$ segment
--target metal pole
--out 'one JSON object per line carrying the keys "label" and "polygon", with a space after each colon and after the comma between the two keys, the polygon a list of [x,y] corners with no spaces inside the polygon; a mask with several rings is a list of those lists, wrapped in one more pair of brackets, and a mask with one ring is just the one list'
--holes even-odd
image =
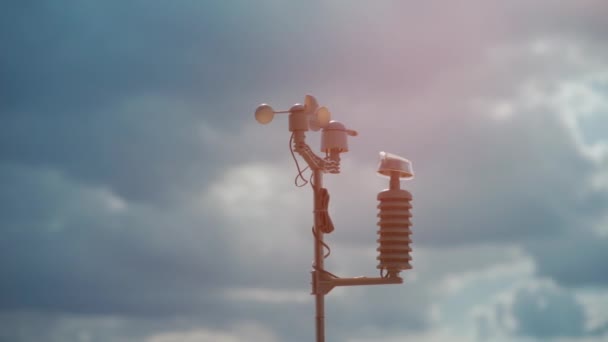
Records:
{"label": "metal pole", "polygon": [[320,227],[320,212],[322,204],[320,195],[322,186],[322,171],[315,168],[313,171],[314,206],[314,222],[316,234],[316,238],[314,240],[314,255],[315,275],[313,287],[316,291],[315,295],[316,313],[316,342],[325,342],[324,325],[324,292],[319,290],[320,278],[324,269],[324,261],[322,241],[323,241],[323,233]]}

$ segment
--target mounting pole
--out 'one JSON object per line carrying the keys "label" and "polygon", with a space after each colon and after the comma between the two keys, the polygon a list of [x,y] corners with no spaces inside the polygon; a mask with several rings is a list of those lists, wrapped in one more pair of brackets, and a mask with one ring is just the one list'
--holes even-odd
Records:
{"label": "mounting pole", "polygon": [[313,293],[315,296],[315,302],[316,312],[315,316],[316,324],[316,342],[325,342],[325,320],[324,299],[325,293],[319,289],[322,275],[325,273],[324,267],[323,242],[324,233],[320,227],[320,217],[322,208],[321,197],[321,189],[323,185],[323,173],[320,169],[316,168],[313,171],[314,209],[313,213],[314,217],[315,234],[314,241],[314,259],[313,280]]}

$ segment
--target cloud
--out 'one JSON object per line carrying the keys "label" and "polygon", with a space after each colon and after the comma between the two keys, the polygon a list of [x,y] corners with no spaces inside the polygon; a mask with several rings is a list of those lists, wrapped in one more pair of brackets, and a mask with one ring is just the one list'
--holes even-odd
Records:
{"label": "cloud", "polygon": [[559,287],[548,281],[537,280],[515,289],[510,296],[506,297],[494,304],[489,315],[481,316],[478,322],[478,330],[481,339],[497,338],[501,341],[503,337],[512,336],[526,337],[541,340],[586,340],[586,338],[600,338],[608,331],[607,326],[599,327],[591,327],[588,315],[588,310],[573,292]]}
{"label": "cloud", "polygon": [[[170,93],[175,96],[193,95],[195,88],[199,98],[211,101],[214,96],[220,95],[240,77],[248,78],[247,68],[255,65],[267,71],[269,59],[266,53],[279,46],[281,37],[269,29],[273,23],[269,20],[260,20],[271,14],[256,10],[256,15],[249,15],[250,4],[242,2],[238,5],[185,3],[179,6],[169,6],[159,3],[149,5],[135,0],[129,3],[77,4],[67,1],[62,5],[57,3],[43,6],[7,6],[2,15],[10,36],[21,39],[5,41],[12,47],[3,59],[7,68],[11,103],[19,107],[43,109],[54,111],[80,111],[90,109],[91,105],[102,106],[147,93]],[[250,56],[249,64],[239,63],[242,55]],[[256,48],[260,42],[268,46],[268,50]],[[65,108],[65,103],[70,103],[72,108]],[[33,30],[32,21],[38,25]],[[139,20],[132,20],[136,14]],[[253,39],[252,35],[262,40]]]}
{"label": "cloud", "polygon": [[242,342],[255,340],[258,341],[278,341],[277,337],[271,332],[254,324],[248,323],[244,323],[231,328],[230,332],[202,330],[197,330],[185,332],[162,333],[151,336],[145,340],[148,342],[187,342],[191,341],[204,342]]}
{"label": "cloud", "polygon": [[531,241],[526,243],[527,249],[537,262],[539,275],[552,278],[562,286],[575,287],[605,287],[608,282],[608,275],[602,271],[604,262],[608,257],[607,245],[608,240],[607,236],[602,236],[573,227],[569,233],[557,238],[550,238],[543,241]]}
{"label": "cloud", "polygon": [[[521,324],[523,335],[575,335],[580,332],[580,306],[570,292],[591,286],[602,291],[606,278],[599,270],[605,257],[601,228],[607,204],[605,130],[605,50],[596,40],[604,36],[605,4],[596,0],[556,7],[546,2],[415,4],[396,1],[356,6],[346,2],[288,4],[278,1],[168,4],[141,2],[91,4],[67,2],[49,5],[5,5],[0,14],[3,52],[0,56],[0,180],[4,185],[1,195],[0,264],[8,280],[0,284],[0,306],[13,340],[40,340],[39,329],[56,340],[161,340],[205,338],[246,339],[247,330],[231,329],[249,321],[262,339],[309,340],[312,335],[312,299],[308,300],[311,251],[309,188],[295,189],[291,184],[295,171],[287,154],[287,121],[278,117],[269,126],[256,126],[251,114],[260,101],[285,110],[310,90],[340,120],[362,133],[352,141],[340,177],[326,176],[336,231],[327,238],[333,249],[327,264],[339,275],[372,275],[375,270],[376,193],[387,185],[373,174],[380,149],[411,158],[418,178],[403,185],[414,193],[414,270],[404,273],[404,287],[333,290],[328,300],[330,334],[346,340],[358,337],[441,339],[451,322],[460,322],[453,306],[466,311],[493,294],[514,286],[511,275],[551,277],[562,290],[517,291],[517,306],[507,307],[520,318],[542,319],[539,309],[524,300],[539,298],[573,314],[562,332]],[[513,249],[530,259],[511,265]],[[561,320],[559,313],[546,318],[550,323]],[[169,320],[173,323],[154,328],[156,323]],[[127,335],[122,324],[135,326]],[[319,135],[309,134],[312,145]],[[495,279],[506,279],[502,288]]]}
{"label": "cloud", "polygon": [[[14,205],[10,215],[2,215],[2,266],[8,279],[0,285],[3,310],[35,309],[87,313],[127,313],[150,315],[164,315],[182,311],[200,310],[200,305],[213,297],[196,300],[188,299],[178,293],[194,294],[225,278],[220,269],[214,269],[212,259],[223,247],[224,240],[217,230],[197,228],[199,223],[211,224],[185,207],[180,213],[162,214],[153,209],[123,200],[106,189],[90,187],[76,182],[53,170],[13,167],[2,164],[1,178],[7,181],[3,200]],[[202,250],[196,240],[214,242]],[[27,197],[8,197],[19,192]],[[167,230],[171,232],[172,238],[166,239]]]}
{"label": "cloud", "polygon": [[[405,125],[402,133],[390,138],[379,128],[373,125],[367,135],[352,139],[353,149],[363,147],[362,153],[345,156],[356,159],[356,164],[344,167],[343,177],[353,177],[348,189],[344,184],[332,192],[360,191],[362,195],[372,197],[364,204],[373,208],[374,185],[378,187],[376,192],[386,185],[374,180],[371,157],[365,162],[372,167],[363,166],[360,155],[374,156],[373,149],[392,151],[412,159],[417,177],[404,185],[413,192],[414,236],[417,243],[436,245],[488,242],[520,242],[533,236],[540,236],[549,232],[560,233],[571,227],[601,218],[601,208],[605,207],[604,192],[591,188],[590,181],[604,170],[580,151],[568,128],[557,115],[546,108],[527,109],[518,107],[517,114],[506,121],[493,120],[490,116],[466,105],[457,105],[463,112],[451,116],[443,114],[443,105],[430,105],[410,127]],[[375,223],[373,217],[365,218],[354,212],[346,225],[355,227],[364,223],[372,227]],[[386,122],[406,122],[396,114],[387,114],[384,118]],[[336,214],[345,205],[336,204]],[[370,181],[364,185],[360,180],[364,177]],[[366,175],[356,169],[369,171]]]}
{"label": "cloud", "polygon": [[581,336],[584,332],[585,317],[583,308],[574,298],[566,292],[548,288],[534,289],[523,289],[516,293],[513,300],[511,311],[515,321],[515,330],[517,334],[541,338],[565,336]]}
{"label": "cloud", "polygon": [[[204,163],[200,157],[209,155],[208,160],[213,160],[208,147],[204,145],[198,130],[206,125],[204,121],[193,117],[191,108],[184,107],[172,100],[145,97],[118,104],[107,110],[93,109],[91,115],[49,115],[22,113],[8,116],[3,126],[2,151],[3,160],[13,163],[58,169],[79,180],[97,186],[105,186],[121,196],[131,200],[155,202],[165,202],[183,189],[185,181],[191,187],[204,179],[199,175],[214,172],[213,164]],[[166,115],[169,111],[173,113],[173,117]]]}

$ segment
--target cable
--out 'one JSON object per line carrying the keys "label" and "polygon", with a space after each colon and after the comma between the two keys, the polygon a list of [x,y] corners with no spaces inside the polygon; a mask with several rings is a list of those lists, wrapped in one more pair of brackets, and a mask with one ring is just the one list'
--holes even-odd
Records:
{"label": "cable", "polygon": [[[310,167],[303,168],[305,169],[300,169],[300,167],[296,157],[293,150],[292,145],[294,137],[294,132],[292,132],[289,142],[289,146],[290,152],[295,163],[297,168],[298,172],[294,180],[294,183],[296,187],[303,187],[309,183],[309,181],[304,178],[303,173],[305,171]],[[298,184],[298,179],[300,179],[304,181],[304,183]]]}
{"label": "cable", "polygon": [[326,248],[327,252],[324,256],[324,258],[327,258],[331,253],[331,248],[325,242],[320,240],[314,226],[312,228],[313,237],[314,236],[317,241],[318,241]]}
{"label": "cable", "polygon": [[[311,230],[316,241],[317,241],[321,243],[323,247],[327,249],[327,253],[322,257],[325,259],[331,254],[331,250],[330,248],[324,241],[320,240],[320,239],[316,231],[314,226],[312,226]],[[327,274],[335,278],[339,278],[339,277],[332,273],[326,270],[322,269],[319,268],[313,261],[313,265],[312,266],[314,270]]]}
{"label": "cable", "polygon": [[326,188],[321,188],[318,195],[316,196],[320,196],[319,200],[320,202],[320,209],[315,209],[315,215],[317,211],[320,213],[319,222],[319,228],[322,232],[327,234],[332,232],[334,230],[334,226],[328,212],[328,209],[330,197],[328,192]]}
{"label": "cable", "polygon": [[[303,169],[298,171],[298,173],[295,178],[294,181],[295,186],[298,187],[303,187],[305,186],[310,182],[306,180],[302,175],[309,167],[307,166]],[[303,179],[304,181],[304,183],[298,184],[298,179]]]}

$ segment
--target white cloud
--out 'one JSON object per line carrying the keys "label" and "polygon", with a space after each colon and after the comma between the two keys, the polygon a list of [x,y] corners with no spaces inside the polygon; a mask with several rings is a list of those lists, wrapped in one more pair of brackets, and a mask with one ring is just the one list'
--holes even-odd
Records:
{"label": "white cloud", "polygon": [[216,342],[239,342],[243,341],[233,334],[226,332],[220,332],[209,330],[200,329],[195,331],[166,333],[159,334],[148,338],[146,342]]}
{"label": "white cloud", "polygon": [[434,329],[432,331],[421,333],[390,335],[392,334],[378,336],[362,337],[351,338],[345,341],[350,342],[376,342],[380,341],[385,342],[401,342],[406,341],[429,342],[442,342],[446,341],[461,342],[469,342],[473,339],[473,335],[460,335],[448,330]]}
{"label": "white cloud", "polygon": [[266,328],[256,323],[247,322],[234,325],[228,330],[204,329],[196,329],[188,331],[167,332],[156,334],[147,338],[145,342],[240,342],[261,341],[270,342],[279,341],[275,334]]}
{"label": "white cloud", "polygon": [[586,311],[586,315],[588,319],[585,328],[589,331],[603,330],[608,336],[608,309],[608,292],[604,289],[582,289],[576,292],[577,299],[583,304]]}
{"label": "white cloud", "polygon": [[231,289],[226,289],[224,292],[226,299],[232,301],[249,301],[269,304],[276,303],[301,303],[310,301],[314,298],[310,294],[304,290],[289,290],[277,288],[274,289],[270,288],[233,288]]}
{"label": "white cloud", "polygon": [[605,92],[608,81],[608,70],[603,62],[602,56],[597,54],[597,49],[593,46],[563,38],[539,38],[522,44],[506,45],[494,49],[490,56],[495,68],[503,68],[515,70],[527,70],[528,72],[511,85],[515,91],[513,96],[490,102],[488,109],[494,117],[505,119],[512,115],[547,110],[558,116],[569,130],[570,135],[581,154],[599,163],[608,158],[608,135],[598,134],[608,130],[605,122],[596,120],[602,127],[584,126],[583,122],[592,120],[596,117],[608,115],[608,103]]}
{"label": "white cloud", "polygon": [[[532,259],[523,255],[519,249],[506,249],[503,256],[506,260],[493,263],[478,267],[473,270],[469,270],[457,272],[448,272],[441,287],[446,296],[458,296],[461,292],[467,288],[474,288],[482,284],[480,287],[495,287],[498,283],[511,284],[515,283],[520,279],[531,276],[534,272],[535,266]],[[488,251],[479,251],[475,254],[478,256],[491,253]],[[498,254],[496,247],[488,247],[494,249],[494,254]],[[500,289],[494,289],[495,292]],[[482,294],[478,293],[479,297]]]}
{"label": "white cloud", "polygon": [[[277,165],[258,162],[260,163],[243,164],[228,168],[217,182],[211,186],[204,200],[207,205],[220,211],[218,214],[228,219],[261,220],[266,222],[283,219],[291,216],[299,210],[306,211],[309,203],[304,201],[302,194],[297,192],[297,188],[290,186],[289,182],[293,175],[292,167],[285,165]],[[309,186],[303,189],[308,190]]]}

